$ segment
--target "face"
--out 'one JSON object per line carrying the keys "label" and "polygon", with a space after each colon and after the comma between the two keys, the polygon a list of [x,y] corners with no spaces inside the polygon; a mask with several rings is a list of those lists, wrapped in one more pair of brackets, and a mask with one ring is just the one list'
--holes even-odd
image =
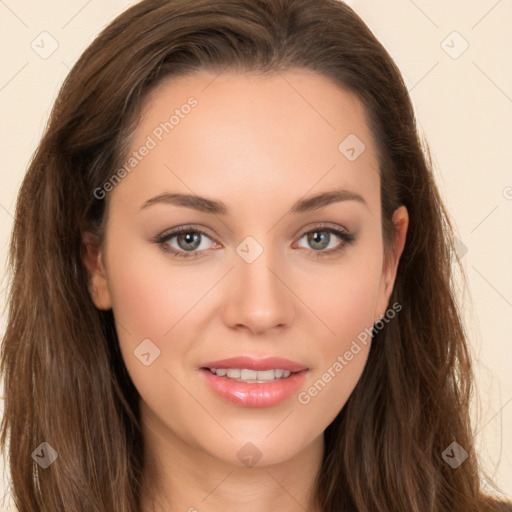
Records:
{"label": "face", "polygon": [[[108,211],[104,246],[94,248],[94,237],[85,236],[93,299],[99,309],[113,308],[123,359],[141,398],[142,421],[165,439],[229,464],[244,465],[244,450],[256,452],[260,465],[289,460],[317,441],[348,400],[363,371],[372,339],[366,334],[387,309],[407,226],[407,211],[402,207],[395,212],[394,259],[384,263],[378,157],[359,99],[318,74],[298,70],[262,77],[240,74],[196,74],[163,83],[146,99],[143,117],[132,140],[125,171],[106,184]],[[223,362],[240,356],[250,359]],[[211,365],[222,370],[214,376]],[[268,371],[289,368],[286,373]]]}

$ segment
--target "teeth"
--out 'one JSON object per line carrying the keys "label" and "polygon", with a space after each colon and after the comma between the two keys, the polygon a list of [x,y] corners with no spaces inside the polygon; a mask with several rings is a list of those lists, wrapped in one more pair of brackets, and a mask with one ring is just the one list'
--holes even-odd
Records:
{"label": "teeth", "polygon": [[227,369],[227,377],[230,378],[234,379],[242,377],[241,376],[241,371],[238,369]]}
{"label": "teeth", "polygon": [[[251,370],[245,369],[241,369],[239,377],[243,380],[258,380],[258,374],[262,375],[262,374],[266,375],[270,372],[262,372]],[[267,380],[267,378],[261,376],[259,380]],[[273,378],[273,372],[271,371],[272,373],[270,378]]]}
{"label": "teeth", "polygon": [[210,368],[210,371],[218,376],[225,377],[236,380],[246,382],[266,382],[289,377],[292,371],[280,369],[273,369],[261,371],[246,369],[236,369],[228,368],[230,369],[220,368],[221,369]]}

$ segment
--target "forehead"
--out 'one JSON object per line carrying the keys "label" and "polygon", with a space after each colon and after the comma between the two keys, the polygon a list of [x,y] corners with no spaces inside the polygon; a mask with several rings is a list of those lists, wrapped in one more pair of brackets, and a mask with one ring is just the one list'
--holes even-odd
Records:
{"label": "forehead", "polygon": [[364,194],[370,203],[379,197],[367,197],[379,193],[378,159],[363,107],[357,96],[318,74],[303,70],[295,70],[264,75],[231,72],[218,74],[200,72],[178,78],[167,79],[151,92],[145,100],[139,125],[130,142],[130,154],[146,146],[152,148],[137,162],[115,194],[135,193],[142,202],[147,195],[170,191],[177,191],[215,197],[228,197],[231,191],[256,197],[284,191],[297,196],[342,186]]}

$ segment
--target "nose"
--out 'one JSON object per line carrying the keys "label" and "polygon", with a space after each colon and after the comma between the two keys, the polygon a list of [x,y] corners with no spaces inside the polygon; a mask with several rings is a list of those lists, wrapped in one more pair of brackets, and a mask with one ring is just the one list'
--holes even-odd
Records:
{"label": "nose", "polygon": [[268,331],[277,328],[283,329],[293,323],[295,316],[294,294],[291,290],[282,265],[278,265],[277,258],[273,258],[271,249],[265,249],[254,261],[246,260],[238,254],[234,254],[234,266],[226,283],[225,302],[223,309],[223,320],[229,327],[239,329],[247,329],[254,334],[263,334]]}

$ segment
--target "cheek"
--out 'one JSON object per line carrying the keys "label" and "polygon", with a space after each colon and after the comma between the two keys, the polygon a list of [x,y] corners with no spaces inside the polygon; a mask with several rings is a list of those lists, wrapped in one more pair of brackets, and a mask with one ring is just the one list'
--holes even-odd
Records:
{"label": "cheek", "polygon": [[310,380],[297,395],[297,400],[307,415],[312,415],[323,430],[330,424],[343,408],[358,383],[366,363],[370,347],[371,337],[366,344],[356,341],[348,344],[340,350],[333,353],[329,363],[322,368],[317,368]]}
{"label": "cheek", "polygon": [[318,312],[318,316],[329,329],[325,329],[326,335],[322,337],[327,341],[331,335],[328,345],[340,349],[350,340],[367,327],[372,326],[375,319],[375,310],[379,295],[381,275],[381,261],[377,259],[364,259],[355,254],[337,267],[333,267],[324,272],[324,276],[319,280],[317,275],[311,278],[306,288],[315,292],[308,295],[312,310]]}
{"label": "cheek", "polygon": [[[200,270],[186,269],[169,262],[165,255],[148,242],[131,244],[128,239],[112,248],[109,257],[109,285],[112,295],[113,309],[117,320],[135,337],[162,338],[200,298],[208,288],[205,276],[200,274]],[[123,247],[122,251],[116,247]]]}
{"label": "cheek", "polygon": [[330,286],[321,286],[321,293],[315,294],[313,301],[317,303],[311,307],[322,312],[322,320],[330,329],[324,329],[325,335],[313,337],[316,341],[315,346],[320,363],[315,367],[311,377],[298,395],[298,402],[326,426],[332,421],[343,407],[357,384],[365,367],[371,344],[372,327],[375,319],[375,308],[379,291],[381,260],[369,258],[365,260],[361,259],[348,262],[335,273],[331,273]]}
{"label": "cheek", "polygon": [[347,286],[338,293],[333,293],[330,299],[329,309],[325,308],[326,322],[335,334],[326,330],[326,335],[316,337],[315,349],[318,363],[314,368],[310,377],[297,397],[298,403],[325,428],[331,423],[346,403],[359,380],[365,367],[372,340],[372,333],[375,292],[374,279],[360,278],[356,285]]}
{"label": "cheek", "polygon": [[[129,374],[137,390],[153,411],[167,411],[172,401],[174,413],[186,416],[186,405],[190,406],[190,400],[172,377],[183,380],[176,370],[185,357],[188,349],[187,342],[187,333],[182,330],[187,324],[187,313],[207,290],[206,282],[193,278],[193,272],[184,272],[177,267],[172,267],[154,248],[142,247],[135,243],[131,245],[129,241],[118,238],[116,243],[112,243],[109,255],[109,286],[111,291],[113,308],[121,353]],[[173,339],[179,339],[184,343],[168,343]]]}

